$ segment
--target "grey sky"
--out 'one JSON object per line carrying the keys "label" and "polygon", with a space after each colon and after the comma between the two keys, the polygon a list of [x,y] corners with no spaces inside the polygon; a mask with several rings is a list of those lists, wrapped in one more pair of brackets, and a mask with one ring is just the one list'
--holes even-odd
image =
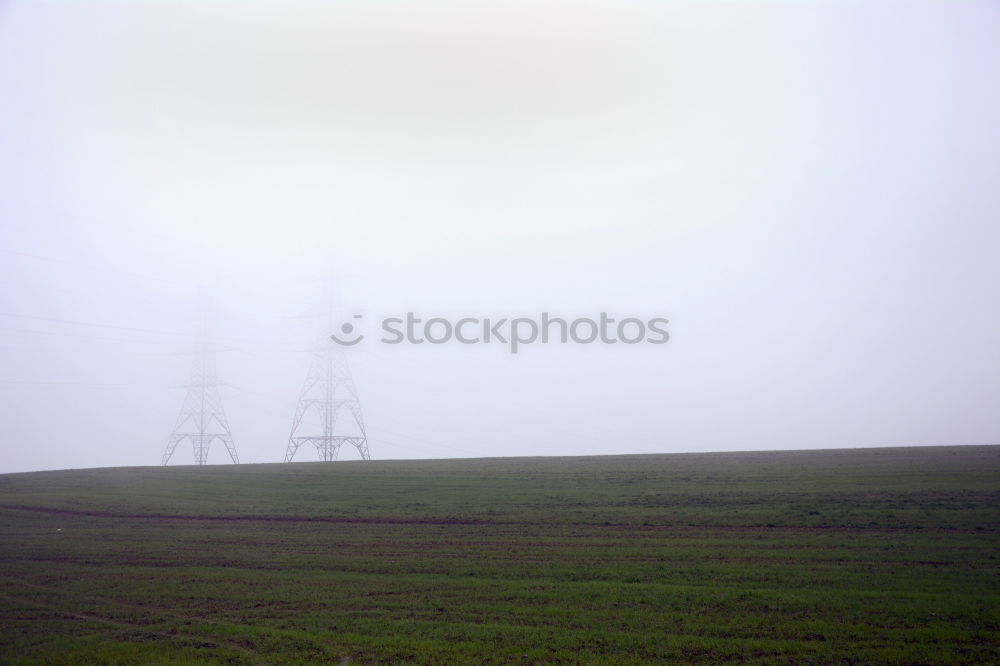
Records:
{"label": "grey sky", "polygon": [[201,299],[214,302],[216,336],[230,348],[216,360],[236,444],[246,462],[280,460],[307,358],[322,302],[333,299],[344,317],[363,312],[367,322],[412,310],[427,316],[629,316],[670,318],[671,341],[665,346],[531,346],[515,357],[496,347],[363,345],[349,351],[376,458],[545,455],[997,442],[1000,387],[1000,197],[1000,79],[1000,6],[995,2],[471,2],[68,2],[15,0],[0,4],[0,408],[7,438],[0,471],[157,463],[180,404]]}

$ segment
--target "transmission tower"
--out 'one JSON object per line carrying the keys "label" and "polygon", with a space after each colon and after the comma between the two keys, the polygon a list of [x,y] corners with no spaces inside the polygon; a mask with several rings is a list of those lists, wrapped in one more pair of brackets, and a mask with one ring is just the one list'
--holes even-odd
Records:
{"label": "transmission tower", "polygon": [[208,347],[207,335],[203,333],[201,353],[195,355],[191,377],[186,385],[187,391],[184,403],[168,442],[161,464],[167,465],[178,444],[188,439],[192,442],[195,464],[202,465],[206,464],[210,446],[213,440],[218,439],[224,444],[233,463],[238,464],[239,460],[218,390],[220,383],[216,380],[214,358]]}
{"label": "transmission tower", "polygon": [[[334,349],[334,342],[327,336],[313,352],[310,368],[300,393],[293,420],[284,461],[291,462],[300,446],[310,443],[316,446],[321,461],[336,461],[340,449],[344,444],[355,446],[363,460],[371,460],[364,423],[355,385],[351,377],[343,350]],[[307,417],[312,417],[312,422],[303,423]],[[340,424],[342,434],[335,434]],[[343,428],[345,419],[350,422]]]}

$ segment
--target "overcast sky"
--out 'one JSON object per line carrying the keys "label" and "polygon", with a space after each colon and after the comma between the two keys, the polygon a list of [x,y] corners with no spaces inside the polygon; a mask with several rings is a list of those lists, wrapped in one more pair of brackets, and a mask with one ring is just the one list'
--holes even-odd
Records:
{"label": "overcast sky", "polygon": [[[335,303],[337,320],[363,314],[364,342],[347,350],[376,458],[554,455],[990,443],[1000,440],[1000,8],[996,1],[816,2],[550,2],[91,1],[0,0],[0,471],[157,464],[182,404],[199,314],[207,301],[220,351],[216,363],[236,446],[245,462],[280,461],[313,341],[330,327],[318,314]],[[386,345],[378,342],[377,321],[409,311],[428,317],[609,316],[670,319],[668,344],[530,344],[515,355],[501,345]],[[171,462],[191,463],[191,450],[180,448]],[[209,460],[224,463],[226,450],[216,443]]]}

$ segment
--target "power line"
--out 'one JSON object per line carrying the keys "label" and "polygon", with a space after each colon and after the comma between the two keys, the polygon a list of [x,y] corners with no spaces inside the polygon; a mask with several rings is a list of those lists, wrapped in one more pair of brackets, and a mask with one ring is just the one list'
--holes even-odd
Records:
{"label": "power line", "polygon": [[83,321],[51,317],[8,312],[0,312],[0,316],[4,316],[41,321],[48,321],[67,324],[109,329],[165,335],[175,336],[192,337],[191,334],[183,333],[175,331],[167,331],[109,324]]}
{"label": "power line", "polygon": [[91,388],[136,388],[142,386],[135,384],[107,384],[88,382],[64,381],[44,381],[22,380],[0,380],[0,384],[7,385],[23,385],[46,386],[79,386]]}
{"label": "power line", "polygon": [[105,273],[116,273],[133,277],[137,277],[165,284],[180,285],[176,281],[160,278],[150,275],[113,267],[103,264],[96,264],[85,261],[73,259],[65,259],[45,256],[17,250],[2,250],[6,253],[22,257],[29,258],[41,261],[75,266],[90,271]]}
{"label": "power line", "polygon": [[7,334],[17,334],[34,336],[41,335],[68,337],[78,340],[89,340],[105,342],[122,343],[139,343],[142,341],[119,338],[110,338],[106,337],[82,335],[61,331],[46,331],[31,329],[23,329],[4,327],[0,329],[0,333]]}

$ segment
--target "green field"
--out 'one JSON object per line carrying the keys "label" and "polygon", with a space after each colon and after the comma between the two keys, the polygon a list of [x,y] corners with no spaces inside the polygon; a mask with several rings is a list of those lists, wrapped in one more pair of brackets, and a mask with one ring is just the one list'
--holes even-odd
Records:
{"label": "green field", "polygon": [[148,663],[519,663],[604,664],[677,663],[1000,663],[1000,447],[935,447],[827,451],[334,463],[76,470],[0,475],[0,662],[15,664]]}

